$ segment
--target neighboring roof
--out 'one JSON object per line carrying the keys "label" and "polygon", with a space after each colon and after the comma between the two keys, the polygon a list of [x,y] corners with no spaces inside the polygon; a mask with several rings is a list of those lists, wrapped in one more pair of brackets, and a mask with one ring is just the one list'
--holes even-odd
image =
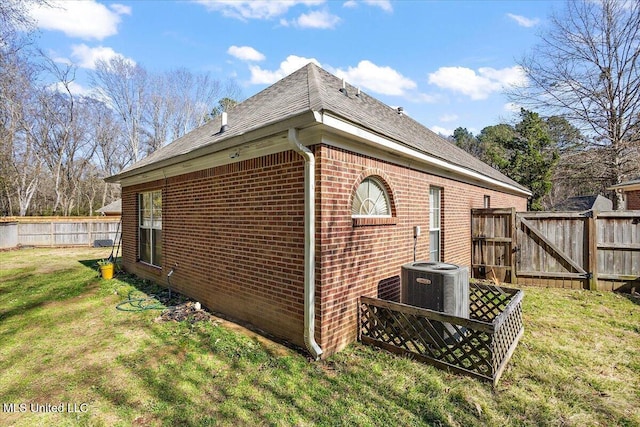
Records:
{"label": "neighboring roof", "polygon": [[96,210],[96,212],[102,213],[105,214],[111,213],[113,214],[118,213],[116,214],[121,214],[122,210],[122,200],[120,199],[116,199],[116,200]]}
{"label": "neighboring roof", "polygon": [[155,164],[161,163],[165,164],[173,158],[216,144],[229,139],[306,113],[327,112],[380,135],[444,161],[473,171],[526,192],[529,190],[404,114],[399,114],[397,109],[390,107],[347,84],[345,93],[339,90],[344,86],[342,80],[319,67],[311,63],[237,105],[228,112],[228,124],[225,132],[220,133],[221,119],[218,117],[149,155],[110,179],[133,175],[151,170]]}
{"label": "neighboring roof", "polygon": [[613,210],[613,202],[607,198],[600,195],[589,195],[585,196],[579,196],[571,197],[553,206],[552,211],[577,211],[579,212],[592,210],[603,211],[608,211]]}
{"label": "neighboring roof", "polygon": [[620,183],[615,185],[608,188],[610,190],[621,190],[625,191],[640,190],[640,178],[636,178],[636,179]]}

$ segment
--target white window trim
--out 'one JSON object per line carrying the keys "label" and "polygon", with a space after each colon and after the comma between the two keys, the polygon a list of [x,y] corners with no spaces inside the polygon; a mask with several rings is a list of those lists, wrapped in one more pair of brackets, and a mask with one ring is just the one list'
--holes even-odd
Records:
{"label": "white window trim", "polygon": [[[429,226],[429,260],[432,261],[440,262],[442,258],[442,235],[441,231],[442,227],[442,208],[441,204],[442,192],[442,187],[430,186],[429,191],[429,219],[430,217]],[[435,250],[431,246],[431,235],[437,231],[438,239],[438,246]],[[438,227],[434,227],[431,219],[434,215],[434,210],[438,210]],[[437,207],[435,207],[433,202],[437,199]],[[433,254],[437,254],[437,259],[433,259]],[[437,192],[437,198],[433,197],[436,190]]]}
{"label": "white window trim", "polygon": [[358,191],[362,185],[366,182],[372,182],[379,187],[381,191],[381,195],[384,197],[389,214],[383,214],[385,215],[363,214],[352,214],[352,218],[392,218],[391,200],[386,187],[381,180],[373,176],[368,176],[362,180],[356,189],[352,200],[351,209],[353,213],[353,205],[356,201],[356,197],[358,197]]}
{"label": "white window trim", "polygon": [[[159,222],[159,226],[156,225],[156,221],[153,217],[153,205],[151,209],[150,226],[144,226],[142,217],[143,211],[143,204],[142,199],[145,194],[151,194],[151,199],[153,200],[153,193],[159,193],[162,201],[162,190],[154,190],[152,191],[147,191],[138,193],[138,229],[153,230],[162,230],[162,214]],[[161,265],[155,263],[153,247],[154,247],[154,233],[150,232],[150,261],[139,259],[141,263],[155,267],[161,267]],[[141,254],[141,245],[142,239],[140,233],[138,233],[138,253]]]}

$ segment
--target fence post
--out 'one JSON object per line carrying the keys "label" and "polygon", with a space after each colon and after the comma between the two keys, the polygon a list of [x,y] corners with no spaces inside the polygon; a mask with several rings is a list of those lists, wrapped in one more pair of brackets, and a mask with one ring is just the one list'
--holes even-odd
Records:
{"label": "fence post", "polygon": [[597,232],[597,211],[592,210],[587,218],[586,227],[588,241],[587,260],[587,272],[589,273],[588,284],[588,289],[594,291],[598,290],[598,280],[597,267],[598,263]]}
{"label": "fence post", "polygon": [[518,281],[517,276],[517,253],[518,249],[517,234],[517,226],[516,215],[517,215],[515,207],[512,207],[511,210],[510,220],[511,234],[511,246],[510,248],[511,252],[510,257],[511,255],[511,283],[516,285]]}

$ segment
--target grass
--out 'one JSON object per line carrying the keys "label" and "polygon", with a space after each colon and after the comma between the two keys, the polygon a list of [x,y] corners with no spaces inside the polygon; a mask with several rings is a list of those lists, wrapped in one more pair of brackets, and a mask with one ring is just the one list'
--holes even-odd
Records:
{"label": "grass", "polygon": [[[22,426],[45,425],[200,425],[349,426],[353,425],[518,426],[640,426],[640,301],[623,295],[584,291],[526,288],[523,309],[526,332],[496,389],[488,383],[449,373],[357,343],[324,361],[312,362],[299,353],[240,330],[227,320],[208,323],[154,322],[159,311],[125,312],[114,309],[133,291],[153,292],[151,286],[126,277],[103,281],[91,267],[96,260],[108,256],[109,249],[34,249],[0,253],[0,399],[2,424]],[[32,412],[30,404],[55,405],[63,404],[65,412]],[[24,404],[25,412],[6,412],[10,403]],[[66,404],[75,404],[78,412],[68,412]]]}

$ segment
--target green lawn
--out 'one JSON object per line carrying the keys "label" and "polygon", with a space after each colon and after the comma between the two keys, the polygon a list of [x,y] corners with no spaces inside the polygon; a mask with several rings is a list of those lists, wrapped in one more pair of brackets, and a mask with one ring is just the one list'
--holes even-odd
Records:
{"label": "green lawn", "polygon": [[[156,322],[159,311],[128,312],[116,310],[116,306],[140,287],[150,293],[150,287],[123,276],[109,281],[99,279],[91,264],[109,255],[110,249],[35,249],[0,253],[0,405],[0,424],[24,426],[43,425],[217,425],[334,426],[338,425],[533,426],[640,426],[640,301],[624,295],[584,291],[526,288],[523,304],[525,332],[496,390],[488,383],[444,371],[356,343],[326,361],[310,362],[305,356],[251,334],[226,321],[200,322]],[[31,412],[39,404],[45,409],[49,412]],[[62,403],[65,413],[51,412]]]}

